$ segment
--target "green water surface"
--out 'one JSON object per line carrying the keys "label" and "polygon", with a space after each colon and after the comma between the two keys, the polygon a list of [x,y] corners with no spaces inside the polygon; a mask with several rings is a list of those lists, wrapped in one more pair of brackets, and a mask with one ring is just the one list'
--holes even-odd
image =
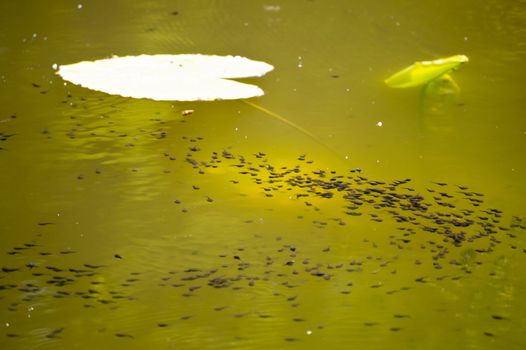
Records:
{"label": "green water surface", "polygon": [[[112,1],[25,0],[0,2],[0,349],[522,349],[526,347],[526,233],[523,219],[526,214],[526,131],[524,82],[526,78],[526,1],[338,1],[334,0]],[[63,82],[52,66],[123,55],[180,53],[233,54],[271,63],[276,69],[264,77],[248,80],[264,88],[266,96],[251,101],[284,117],[315,135],[319,142],[240,101],[182,103],[135,100],[92,91]],[[392,90],[382,80],[413,62],[450,56],[465,53],[471,60],[453,75],[461,90],[458,96],[429,96],[422,102],[421,89]],[[453,225],[451,220],[471,220],[467,226]]]}

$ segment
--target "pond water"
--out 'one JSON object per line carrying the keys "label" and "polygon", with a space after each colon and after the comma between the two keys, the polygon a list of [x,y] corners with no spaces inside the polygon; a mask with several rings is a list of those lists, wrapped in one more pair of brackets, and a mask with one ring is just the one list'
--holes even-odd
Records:
{"label": "pond water", "polygon": [[[526,279],[526,202],[526,126],[525,111],[526,1],[305,1],[25,1],[3,1],[0,6],[0,168],[1,199],[0,282],[0,349],[270,349],[444,349],[523,349],[526,345]],[[315,135],[315,140],[241,101],[195,102],[157,102],[112,96],[64,83],[51,66],[118,55],[157,54],[235,54],[274,64],[276,70],[259,79],[247,79],[265,89],[266,96],[249,101],[284,117]],[[382,80],[414,62],[457,54],[467,55],[471,61],[452,74],[461,91],[452,99],[448,96],[423,96],[420,89],[390,89]]]}

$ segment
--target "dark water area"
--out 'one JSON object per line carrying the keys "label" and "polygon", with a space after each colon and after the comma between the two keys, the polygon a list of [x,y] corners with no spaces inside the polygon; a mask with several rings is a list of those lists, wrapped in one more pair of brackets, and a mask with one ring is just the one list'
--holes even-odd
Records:
{"label": "dark water area", "polygon": [[[292,1],[21,1],[0,3],[0,192],[0,349],[227,349],[386,349],[523,349],[526,345],[526,282],[522,275],[526,265],[526,157],[526,102],[523,85],[526,74],[526,1],[377,2],[296,0]],[[53,66],[125,55],[187,53],[238,55],[271,63],[276,70],[250,82],[264,88],[265,96],[250,101],[308,130],[314,139],[242,101],[162,102],[110,95],[69,84],[56,75]],[[452,74],[459,91],[423,94],[420,88],[390,89],[383,80],[412,62],[456,55],[466,54],[470,61]]]}

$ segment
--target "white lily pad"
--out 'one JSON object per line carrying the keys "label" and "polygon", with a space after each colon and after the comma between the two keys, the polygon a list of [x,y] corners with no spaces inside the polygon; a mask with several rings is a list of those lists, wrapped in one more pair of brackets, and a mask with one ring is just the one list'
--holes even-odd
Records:
{"label": "white lily pad", "polygon": [[59,66],[57,73],[64,79],[70,82],[90,89],[121,96],[157,100],[185,101],[233,99],[241,99],[265,95],[263,90],[255,85],[241,83],[227,78],[259,77],[272,70],[273,66],[264,62],[251,60],[240,56],[225,56],[194,54],[185,54],[181,55],[148,55],[117,57],[93,61],[85,61],[72,64]]}

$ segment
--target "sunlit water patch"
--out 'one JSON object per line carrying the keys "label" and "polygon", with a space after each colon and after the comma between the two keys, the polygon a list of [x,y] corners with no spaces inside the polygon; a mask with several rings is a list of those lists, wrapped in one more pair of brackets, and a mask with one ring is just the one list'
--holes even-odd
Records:
{"label": "sunlit water patch", "polygon": [[[185,138],[188,150],[183,158],[174,161],[164,154],[161,162],[178,164],[204,180],[178,184],[197,195],[173,197],[171,219],[154,218],[141,224],[143,217],[131,220],[127,226],[143,231],[128,235],[121,244],[109,243],[96,253],[85,250],[87,238],[67,239],[61,231],[61,218],[34,223],[38,231],[31,240],[19,242],[5,251],[8,257],[2,268],[2,304],[9,316],[7,336],[13,344],[20,339],[30,339],[32,343],[47,346],[76,337],[81,331],[109,345],[117,341],[132,341],[136,344],[188,345],[213,337],[205,346],[221,348],[226,341],[239,348],[253,344],[269,346],[307,341],[312,348],[339,334],[338,345],[347,335],[358,343],[371,328],[388,338],[400,332],[414,333],[419,326],[419,320],[455,313],[459,327],[473,317],[470,310],[480,304],[464,306],[464,311],[450,309],[465,297],[464,292],[483,281],[499,280],[515,256],[525,256],[524,224],[521,218],[510,216],[485,204],[483,194],[462,185],[431,183],[424,189],[412,188],[410,179],[383,181],[369,179],[361,169],[351,169],[345,174],[319,168],[305,154],[298,157],[294,166],[274,166],[271,158],[261,152],[244,156],[225,150],[201,152],[207,141],[201,137]],[[504,298],[485,313],[487,318],[465,335],[492,338],[509,329],[498,326],[514,318],[504,296],[513,297],[513,290],[505,291],[498,282],[493,290],[490,283],[483,294],[472,297],[484,299],[493,294]],[[159,220],[167,220],[162,232],[148,232],[147,227]],[[414,298],[421,301],[426,313],[404,304]],[[59,234],[64,237],[51,246],[46,236]],[[47,315],[57,318],[52,325],[38,322]],[[236,201],[227,200],[236,191],[240,194]],[[222,192],[216,182],[230,190]],[[431,307],[425,300],[438,302]],[[201,193],[207,187],[215,192]]]}

